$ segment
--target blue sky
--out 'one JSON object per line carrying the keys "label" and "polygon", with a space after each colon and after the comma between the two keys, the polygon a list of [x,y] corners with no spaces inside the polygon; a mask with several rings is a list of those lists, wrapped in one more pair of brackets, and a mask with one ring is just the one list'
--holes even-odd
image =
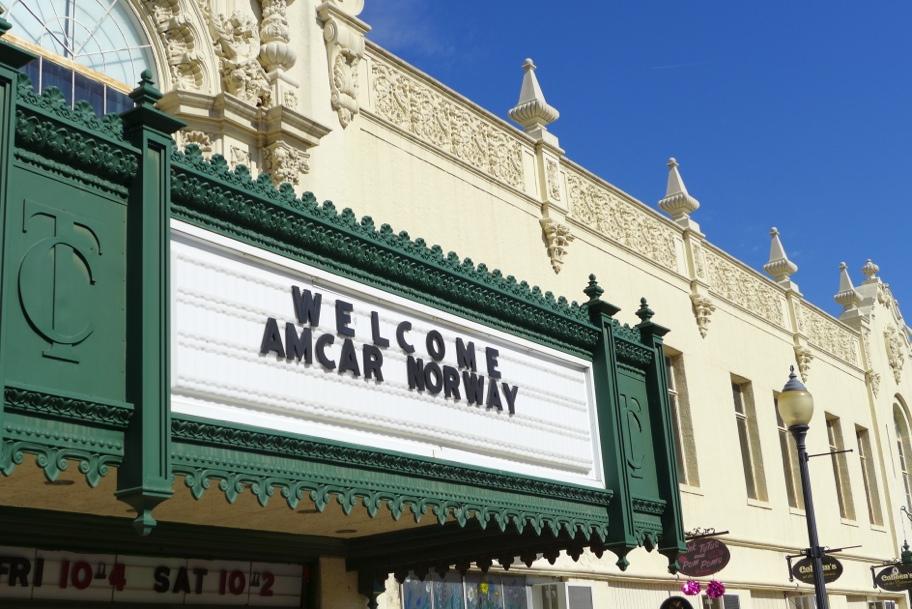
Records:
{"label": "blue sky", "polygon": [[523,58],[534,57],[545,96],[562,114],[551,127],[569,157],[652,206],[664,193],[667,157],[676,156],[689,190],[703,205],[695,216],[709,240],[758,269],[768,260],[769,228],[777,225],[790,256],[801,268],[793,278],[810,300],[832,313],[841,310],[831,299],[837,288],[839,261],[847,261],[856,285],[864,278],[859,269],[868,257],[873,258],[900,301],[912,308],[912,280],[909,236],[909,170],[912,159],[912,35],[912,3],[889,0],[872,2],[767,0],[763,2],[642,0],[563,2],[548,0],[461,2],[449,0],[368,0],[361,17],[374,28],[369,37],[501,117],[517,101]]}

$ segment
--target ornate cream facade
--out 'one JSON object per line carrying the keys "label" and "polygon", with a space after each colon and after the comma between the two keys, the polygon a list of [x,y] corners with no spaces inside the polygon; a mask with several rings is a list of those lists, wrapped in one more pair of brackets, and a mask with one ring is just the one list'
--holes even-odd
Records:
{"label": "ornate cream facade", "polygon": [[[686,468],[699,473],[699,483],[680,485],[686,527],[731,531],[722,538],[732,549],[731,563],[718,576],[745,609],[785,609],[811,587],[788,581],[785,557],[807,545],[803,510],[790,505],[773,401],[792,363],[815,395],[817,410],[809,435],[810,453],[829,451],[827,420],[836,421],[851,453],[841,480],[829,458],[811,460],[821,542],[832,547],[860,546],[837,554],[846,571],[829,589],[833,609],[867,609],[869,601],[890,599],[908,608],[905,596],[872,589],[870,568],[897,557],[911,526],[899,509],[908,502],[904,481],[898,421],[912,422],[912,371],[909,328],[890,289],[872,261],[833,271],[836,298],[845,311],[837,319],[805,299],[792,279],[798,268],[787,259],[784,236],[773,230],[768,277],[715,246],[698,226],[700,204],[686,189],[677,160],[668,161],[668,193],[658,204],[643,203],[572,161],[548,126],[559,114],[545,100],[531,60],[525,63],[519,104],[509,112],[520,128],[474,103],[370,41],[369,25],[359,19],[364,0],[129,0],[129,4],[151,45],[156,79],[165,95],[158,106],[188,122],[177,141],[198,146],[206,157],[221,155],[231,166],[246,164],[254,175],[267,171],[273,180],[389,223],[399,230],[539,285],[542,291],[581,296],[589,272],[596,272],[610,302],[634,302],[643,295],[671,331],[666,341],[681,370],[680,407],[687,424],[679,423]],[[591,584],[596,607],[654,608],[685,580],[668,575],[662,557],[639,551],[629,570],[622,572],[609,555],[537,561],[529,573]],[[748,497],[732,391],[733,383],[750,392],[750,457],[756,497]],[[340,585],[322,592],[324,607],[359,607],[362,603],[340,561],[323,560]],[[863,473],[858,441],[870,438],[873,477]],[[390,580],[381,602],[391,609],[402,603],[397,585]],[[838,493],[850,499],[854,514],[840,515]],[[635,321],[632,309],[619,314],[627,322]],[[885,268],[887,276],[899,277],[901,270]]]}

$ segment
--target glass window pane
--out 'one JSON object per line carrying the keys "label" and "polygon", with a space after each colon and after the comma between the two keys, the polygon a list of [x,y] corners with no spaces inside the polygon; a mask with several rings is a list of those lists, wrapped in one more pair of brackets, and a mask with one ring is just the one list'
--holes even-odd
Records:
{"label": "glass window pane", "polygon": [[431,609],[431,582],[427,581],[423,582],[418,580],[408,579],[402,584],[403,600],[403,609]]}
{"label": "glass window pane", "polygon": [[500,582],[500,578],[495,576],[484,576],[477,574],[471,574],[466,576],[466,583],[467,609],[503,609],[503,590]]}
{"label": "glass window pane", "polygon": [[73,74],[72,70],[63,66],[50,61],[44,61],[42,73],[42,90],[46,90],[51,87],[57,87],[62,93],[64,98],[68,104],[72,104],[72,80]]}
{"label": "glass window pane", "polygon": [[40,67],[41,59],[36,58],[25,65],[22,70],[28,77],[32,84],[33,89],[37,92],[40,92]]}
{"label": "glass window pane", "polygon": [[742,396],[742,390],[740,386],[733,383],[732,386],[733,399],[735,407],[735,411],[740,414],[744,414],[744,406]]}
{"label": "glass window pane", "polygon": [[504,600],[504,609],[528,609],[527,600],[527,589],[525,577],[509,577],[505,576],[502,580]]}
{"label": "glass window pane", "polygon": [[739,416],[737,423],[741,452],[742,461],[747,489],[748,496],[753,499],[757,498],[756,484],[755,483],[750,450],[750,446],[748,438],[747,421]]}
{"label": "glass window pane", "polygon": [[462,577],[458,574],[449,573],[444,580],[437,580],[433,582],[433,587],[434,609],[465,609],[465,601]]}
{"label": "glass window pane", "polygon": [[118,114],[124,112],[133,108],[133,101],[127,95],[109,87],[106,87],[106,108],[105,113],[109,114],[114,113]]}
{"label": "glass window pane", "polygon": [[93,108],[97,114],[104,114],[104,92],[105,88],[103,84],[97,81],[92,80],[77,72],[74,75],[74,95],[75,101],[83,100],[89,103]]}

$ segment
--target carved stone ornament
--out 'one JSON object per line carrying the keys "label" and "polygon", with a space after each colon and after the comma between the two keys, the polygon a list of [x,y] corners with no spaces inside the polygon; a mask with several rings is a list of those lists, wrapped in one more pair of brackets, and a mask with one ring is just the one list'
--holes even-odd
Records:
{"label": "carved stone ornament", "polygon": [[263,67],[257,58],[260,52],[260,40],[257,25],[253,18],[236,10],[228,17],[216,14],[212,16],[211,25],[212,33],[225,91],[252,105],[265,107],[270,105],[271,88]]}
{"label": "carved stone ornament", "polygon": [[347,12],[335,2],[325,2],[317,8],[319,18],[323,23],[323,32],[326,45],[331,93],[331,106],[338,116],[343,128],[347,127],[359,111],[359,104],[357,99],[358,87],[358,69],[364,53],[365,45],[364,35],[369,28],[366,24]]}
{"label": "carved stone ornament", "polygon": [[576,238],[571,234],[570,229],[567,225],[556,222],[550,218],[542,218],[540,221],[547,247],[547,252],[550,259],[552,268],[555,273],[559,273],[562,267],[564,258],[570,243]]}
{"label": "carved stone ornament", "polygon": [[270,145],[263,150],[263,167],[272,177],[275,184],[279,185],[286,182],[295,186],[299,185],[301,175],[309,172],[309,154],[280,141]]}
{"label": "carved stone ornament", "polygon": [[249,149],[245,147],[237,145],[230,145],[230,160],[232,167],[241,164],[249,167],[250,159]]}
{"label": "carved stone ornament", "polygon": [[393,126],[406,132],[444,154],[449,155],[504,184],[522,190],[524,181],[522,158],[523,144],[513,133],[485,117],[445,91],[431,86],[410,76],[395,66],[376,57],[371,58],[371,84],[376,115]]}
{"label": "carved stone ornament", "polygon": [[808,378],[811,363],[814,357],[810,349],[800,345],[795,345],[794,350],[796,361],[802,381],[806,383]]}
{"label": "carved stone ornament", "polygon": [[878,397],[881,378],[880,374],[872,370],[868,370],[865,372],[865,376],[866,382],[870,385],[875,398]]}
{"label": "carved stone ornament", "polygon": [[677,245],[681,239],[678,232],[650,214],[635,203],[627,200],[605,187],[568,169],[567,179],[570,216],[575,220],[668,269],[678,272]]}
{"label": "carved stone ornament", "polygon": [[548,159],[546,162],[546,178],[548,183],[549,193],[552,200],[556,201],[560,201],[561,197],[560,193],[559,170],[558,164],[554,160]]}
{"label": "carved stone ornament", "polygon": [[295,52],[289,44],[290,38],[290,32],[287,17],[287,7],[295,0],[260,0],[262,16],[260,27],[260,43],[259,59],[266,72],[271,72],[278,69],[287,70],[293,66],[296,60]]}
{"label": "carved stone ornament", "polygon": [[904,351],[905,347],[905,342],[901,333],[897,328],[890,326],[884,330],[884,338],[888,362],[893,374],[896,384],[900,383],[902,370],[904,365],[905,355]]}
{"label": "carved stone ornament", "polygon": [[194,30],[180,0],[145,0],[144,5],[151,15],[156,24],[156,29],[165,47],[172,88],[187,90],[202,90],[204,86],[204,71],[199,39],[199,33]]}
{"label": "carved stone ornament", "polygon": [[694,293],[690,295],[693,311],[700,334],[702,338],[706,337],[711,319],[710,318],[716,307],[708,296]]}
{"label": "carved stone ornament", "polygon": [[179,139],[183,147],[192,144],[196,144],[199,148],[205,158],[209,158],[212,154],[214,150],[210,135],[204,131],[194,130],[185,130],[178,133]]}

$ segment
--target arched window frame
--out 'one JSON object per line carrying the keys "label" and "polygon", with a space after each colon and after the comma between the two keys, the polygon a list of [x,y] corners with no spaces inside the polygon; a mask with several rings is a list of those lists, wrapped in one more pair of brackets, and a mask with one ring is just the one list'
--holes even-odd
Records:
{"label": "arched window frame", "polygon": [[907,510],[912,510],[912,439],[910,439],[910,420],[907,406],[901,396],[897,395],[894,398],[893,411],[894,427],[898,466]]}

